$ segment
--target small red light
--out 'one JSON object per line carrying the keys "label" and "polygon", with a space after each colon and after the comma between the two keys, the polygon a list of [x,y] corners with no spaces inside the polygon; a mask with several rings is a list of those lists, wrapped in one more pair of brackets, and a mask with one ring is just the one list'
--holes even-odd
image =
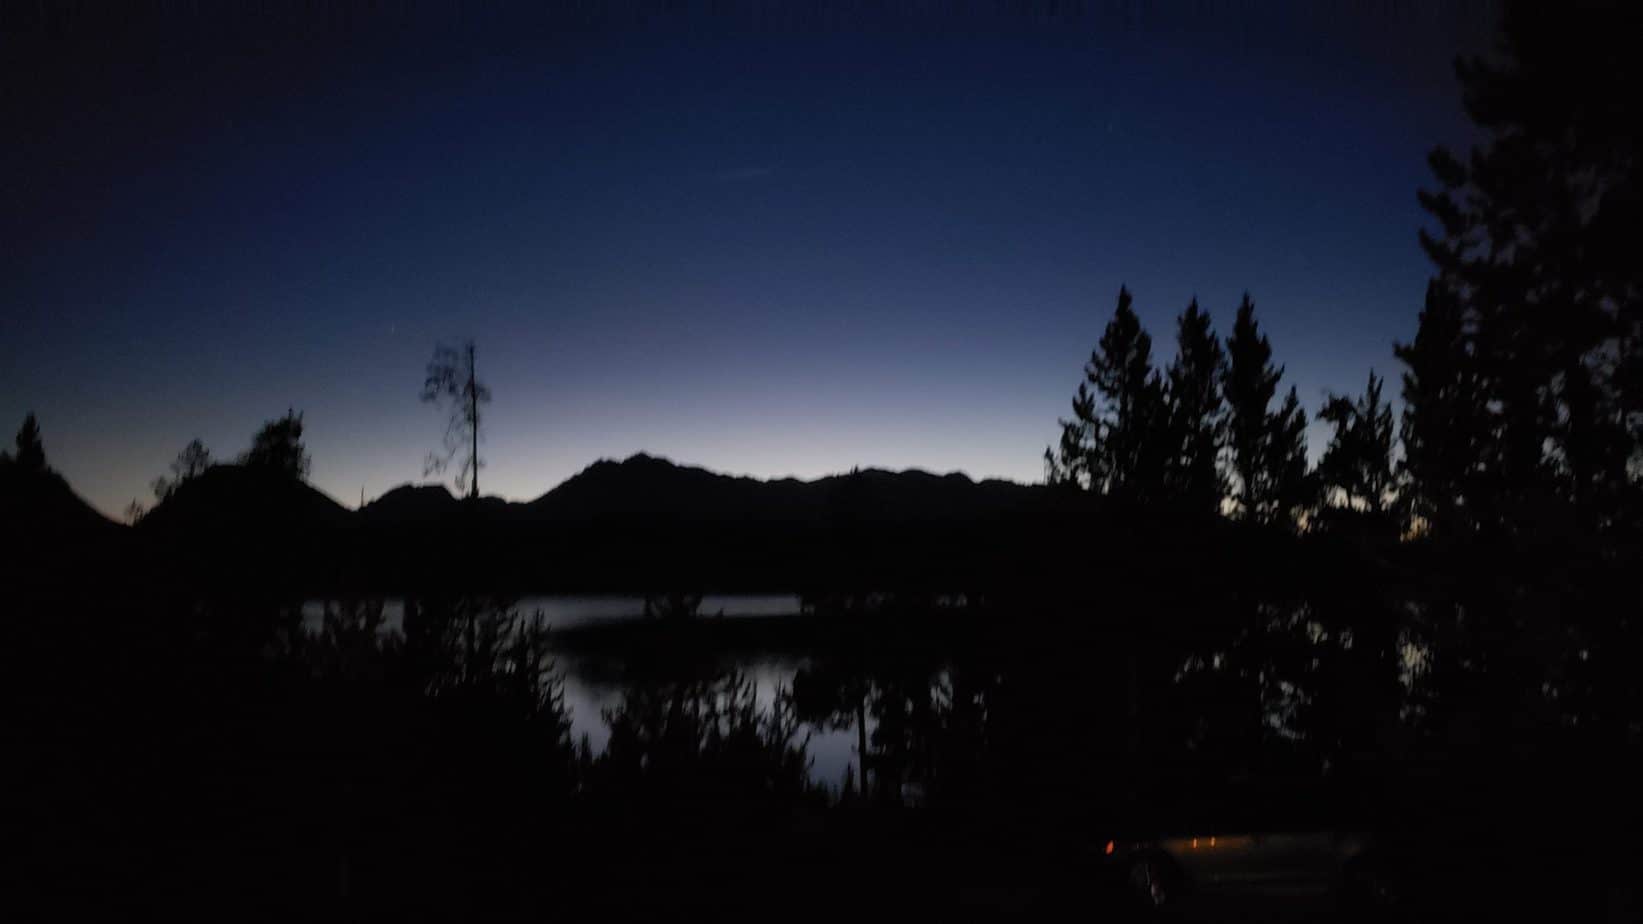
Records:
{"label": "small red light", "polygon": [[1109,856],[1115,853],[1115,842],[1111,840],[1105,843],[1104,853]]}

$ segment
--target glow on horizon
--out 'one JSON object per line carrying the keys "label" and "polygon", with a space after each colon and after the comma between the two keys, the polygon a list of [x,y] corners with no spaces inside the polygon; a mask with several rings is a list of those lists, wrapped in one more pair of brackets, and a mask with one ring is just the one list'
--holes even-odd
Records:
{"label": "glow on horizon", "polygon": [[[386,31],[375,44],[321,34],[266,35],[267,52],[248,59],[226,43],[108,46],[65,39],[0,60],[0,73],[40,90],[0,102],[14,132],[0,154],[13,195],[0,216],[7,284],[0,301],[0,427],[38,412],[49,463],[102,512],[117,517],[194,437],[231,460],[265,419],[302,410],[314,485],[348,507],[422,475],[444,423],[415,399],[434,344],[472,337],[492,392],[481,492],[520,501],[537,497],[595,461],[643,452],[726,474],[811,479],[860,467],[1034,482],[1121,283],[1131,288],[1161,365],[1173,348],[1173,318],[1196,295],[1223,335],[1245,289],[1309,412],[1327,389],[1357,394],[1370,367],[1395,379],[1391,342],[1412,335],[1430,268],[1416,241],[1428,149],[1466,141],[1467,124],[1449,61],[1493,38],[1486,11],[1401,17],[1368,5],[1326,17],[1265,16],[1182,6],[1183,15],[1074,31],[1019,22],[1016,29],[667,34],[523,29],[481,16],[456,31]],[[430,67],[429,46],[471,49]]]}

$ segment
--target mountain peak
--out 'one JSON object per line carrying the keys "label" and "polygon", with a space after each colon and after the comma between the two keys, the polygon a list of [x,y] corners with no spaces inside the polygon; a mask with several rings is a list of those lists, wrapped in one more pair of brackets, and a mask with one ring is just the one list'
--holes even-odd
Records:
{"label": "mountain peak", "polygon": [[273,528],[327,527],[340,525],[347,521],[350,512],[336,501],[305,481],[282,473],[236,464],[220,464],[183,483],[140,522],[148,530],[184,530],[244,528],[252,524]]}
{"label": "mountain peak", "polygon": [[73,537],[116,530],[117,524],[105,517],[78,495],[58,472],[50,469],[31,471],[6,459],[0,461],[0,521],[5,523],[8,531],[16,530],[19,535]]}

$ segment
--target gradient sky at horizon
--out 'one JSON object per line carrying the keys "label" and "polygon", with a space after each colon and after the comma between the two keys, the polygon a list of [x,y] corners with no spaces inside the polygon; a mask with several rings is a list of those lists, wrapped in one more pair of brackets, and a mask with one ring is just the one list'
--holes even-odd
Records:
{"label": "gradient sky at horizon", "polygon": [[1470,141],[1449,61],[1492,44],[1491,4],[1093,4],[1057,18],[988,13],[993,4],[927,5],[870,20],[853,5],[604,7],[600,14],[410,4],[391,19],[354,20],[343,5],[321,20],[204,14],[154,21],[0,22],[0,116],[0,425],[38,412],[50,462],[99,509],[115,515],[195,436],[222,458],[241,452],[260,423],[293,408],[304,411],[314,484],[349,505],[421,476],[444,419],[416,398],[434,344],[472,337],[494,398],[487,420],[485,493],[532,498],[597,459],[642,451],[741,475],[812,477],[869,465],[1034,480],[1121,284],[1129,285],[1162,362],[1173,349],[1173,318],[1195,294],[1224,331],[1245,289],[1309,411],[1328,389],[1358,391],[1371,367],[1395,380],[1391,341],[1412,335],[1429,268],[1416,243],[1427,150]]}

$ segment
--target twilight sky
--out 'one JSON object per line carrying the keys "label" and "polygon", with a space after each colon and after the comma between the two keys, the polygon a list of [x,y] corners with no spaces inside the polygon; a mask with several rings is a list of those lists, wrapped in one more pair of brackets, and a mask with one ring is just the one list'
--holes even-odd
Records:
{"label": "twilight sky", "polygon": [[49,461],[94,505],[116,514],[196,435],[221,458],[240,453],[264,419],[304,410],[315,484],[348,505],[420,476],[444,419],[417,396],[434,345],[472,336],[492,392],[481,488],[511,498],[534,497],[596,459],[643,450],[726,472],[811,477],[862,465],[1032,479],[1124,282],[1164,361],[1173,350],[1173,318],[1196,293],[1224,333],[1244,289],[1311,412],[1327,389],[1359,390],[1370,367],[1396,378],[1391,341],[1411,336],[1429,268],[1415,242],[1427,149],[1470,139],[1448,62],[1492,42],[1488,4],[1085,4],[1079,17],[988,12],[1019,5],[925,3],[891,19],[853,12],[860,4],[689,4],[617,6],[589,21],[568,4],[544,16],[504,2],[454,12],[426,3],[367,22],[337,6],[320,15],[206,13],[127,22],[0,13],[0,419],[7,437],[29,409],[39,413]]}

